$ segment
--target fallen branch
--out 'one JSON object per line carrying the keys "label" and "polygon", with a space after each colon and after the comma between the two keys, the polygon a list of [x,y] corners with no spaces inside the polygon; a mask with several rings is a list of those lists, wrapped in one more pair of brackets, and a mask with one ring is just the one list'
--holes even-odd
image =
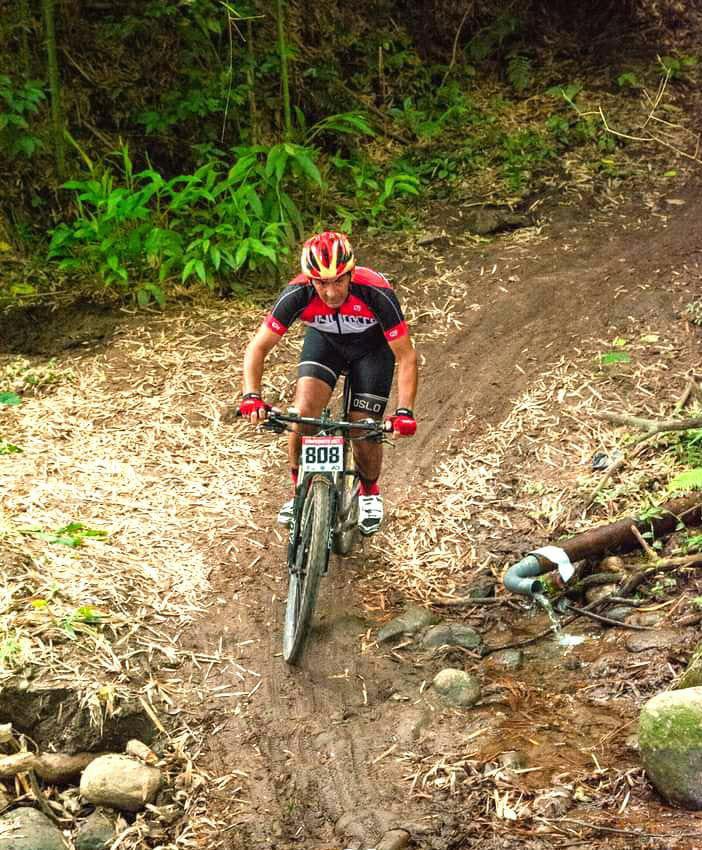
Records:
{"label": "fallen branch", "polygon": [[[623,622],[604,616],[583,608],[579,608],[569,604],[567,606],[568,610],[579,616],[583,616],[598,622],[627,629],[634,630],[648,631],[651,627],[635,625]],[[600,602],[609,599],[609,597],[604,597],[603,600],[597,600]]]}
{"label": "fallen branch", "polygon": [[638,570],[631,576],[627,580],[617,592],[617,595],[624,597],[634,592],[647,577],[658,572],[665,572],[687,567],[697,567],[702,566],[702,553],[696,553],[691,555],[658,560],[656,563],[645,567]]}
{"label": "fallen branch", "polygon": [[633,523],[630,527],[631,532],[636,538],[649,559],[653,561],[657,561],[659,556],[654,549],[650,546],[634,523]]}
{"label": "fallen branch", "polygon": [[702,427],[702,417],[678,420],[674,419],[666,420],[655,420],[607,411],[602,412],[593,414],[594,418],[611,422],[622,425],[628,425],[645,431],[648,437],[660,433],[674,431],[684,431]]}

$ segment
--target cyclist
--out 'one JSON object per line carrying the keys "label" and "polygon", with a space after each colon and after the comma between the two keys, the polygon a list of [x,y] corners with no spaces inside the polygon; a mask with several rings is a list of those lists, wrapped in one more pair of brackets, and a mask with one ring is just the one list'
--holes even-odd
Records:
{"label": "cyclist", "polygon": [[[269,406],[262,400],[261,385],[265,358],[298,317],[307,327],[300,357],[294,404],[301,416],[319,417],[327,405],[339,376],[346,371],[350,374],[353,391],[350,420],[382,419],[390,392],[395,364],[398,370],[398,407],[390,419],[395,434],[409,437],[417,431],[413,409],[417,386],[417,358],[400,305],[394,291],[384,276],[368,268],[357,266],[352,248],[347,237],[340,233],[327,231],[313,236],[304,243],[301,258],[302,272],[288,283],[246,348],[243,369],[243,396],[238,410],[255,425],[265,420]],[[359,530],[367,536],[378,530],[383,518],[383,502],[378,484],[382,463],[382,443],[360,440],[353,443],[354,456],[360,480],[359,505]],[[297,426],[288,439],[288,455],[293,486],[297,485],[302,428]],[[278,515],[278,523],[287,524],[291,521],[293,499],[284,504]]]}

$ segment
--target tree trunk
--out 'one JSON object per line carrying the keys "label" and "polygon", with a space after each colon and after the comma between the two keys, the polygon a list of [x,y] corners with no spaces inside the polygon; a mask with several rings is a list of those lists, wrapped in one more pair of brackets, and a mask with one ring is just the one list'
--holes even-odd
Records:
{"label": "tree trunk", "polygon": [[44,21],[47,55],[47,63],[51,102],[51,108],[53,131],[53,141],[58,179],[65,179],[65,154],[63,124],[63,114],[61,100],[61,91],[58,64],[55,31],[55,0],[42,0],[42,6]]}
{"label": "tree trunk", "polygon": [[285,29],[285,0],[277,0],[277,17],[278,47],[279,51],[281,68],[280,72],[281,78],[281,85],[283,105],[284,129],[284,139],[289,140],[292,134],[292,128],[289,83],[287,57],[287,43]]}
{"label": "tree trunk", "polygon": [[253,28],[252,21],[248,20],[246,25],[247,37],[247,58],[248,62],[246,72],[246,76],[248,88],[249,112],[251,139],[251,144],[256,146],[259,142],[258,117],[255,84],[255,56],[253,42]]}
{"label": "tree trunk", "polygon": [[17,9],[19,20],[18,24],[19,34],[19,43],[20,61],[25,77],[30,78],[32,75],[32,66],[30,49],[29,44],[30,16],[30,12],[28,0],[19,0]]}

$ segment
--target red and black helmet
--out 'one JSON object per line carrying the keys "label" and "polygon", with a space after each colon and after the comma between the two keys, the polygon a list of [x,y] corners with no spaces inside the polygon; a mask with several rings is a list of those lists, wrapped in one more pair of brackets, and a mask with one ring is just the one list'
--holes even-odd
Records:
{"label": "red and black helmet", "polygon": [[352,247],[347,237],[339,232],[326,231],[310,238],[304,244],[301,256],[301,265],[303,274],[309,278],[323,280],[337,278],[353,269],[355,265],[355,259]]}

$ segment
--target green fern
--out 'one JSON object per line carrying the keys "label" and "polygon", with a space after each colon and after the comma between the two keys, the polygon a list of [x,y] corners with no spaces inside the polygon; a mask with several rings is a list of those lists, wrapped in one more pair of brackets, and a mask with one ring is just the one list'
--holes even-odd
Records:
{"label": "green fern", "polygon": [[521,93],[531,85],[533,76],[532,73],[532,61],[528,57],[519,54],[515,54],[509,57],[507,68],[507,78],[510,84],[516,91]]}
{"label": "green fern", "polygon": [[698,490],[702,489],[702,466],[696,468],[687,470],[675,476],[671,482],[669,488],[671,492]]}

